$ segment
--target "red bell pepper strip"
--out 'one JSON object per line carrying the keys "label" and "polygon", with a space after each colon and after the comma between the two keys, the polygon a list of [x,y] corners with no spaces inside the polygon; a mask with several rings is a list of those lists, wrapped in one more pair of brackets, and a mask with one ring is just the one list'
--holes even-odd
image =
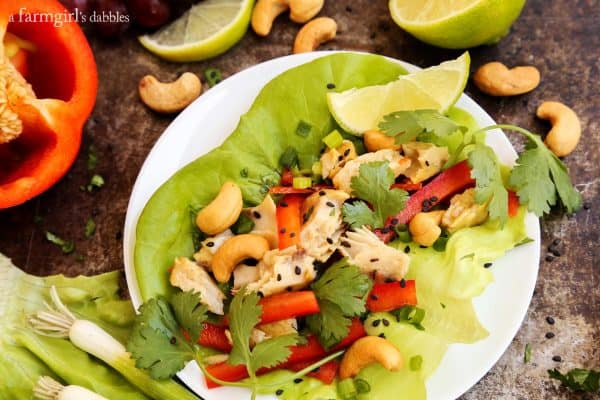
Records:
{"label": "red bell pepper strip", "polygon": [[366,305],[368,310],[374,312],[382,312],[394,310],[406,305],[417,305],[417,301],[415,281],[413,280],[405,280],[398,282],[398,281],[387,283],[375,284],[372,289],[367,299]]}
{"label": "red bell pepper strip", "polygon": [[[313,377],[320,380],[324,383],[330,385],[336,377],[339,366],[339,361],[334,359],[328,362],[317,369],[307,374],[307,376]],[[313,359],[289,365],[288,369],[296,372],[300,371],[309,366],[319,361],[319,359]]]}
{"label": "red bell pepper strip", "polygon": [[227,328],[223,326],[220,326],[209,323],[204,323],[203,327],[198,343],[203,346],[219,350],[225,352],[229,353],[233,347],[225,334]]}
{"label": "red bell pepper strip", "polygon": [[519,199],[516,193],[512,191],[508,190],[508,213],[509,217],[514,217],[518,214],[519,206]]}
{"label": "red bell pepper strip", "polygon": [[272,194],[312,194],[315,190],[311,188],[300,189],[294,188],[290,186],[273,186],[269,189],[269,193]]}
{"label": "red bell pepper strip", "polygon": [[302,224],[302,219],[301,210],[305,197],[297,194],[285,195],[282,200],[278,205],[276,209],[276,215],[279,240],[279,249],[284,249],[299,243],[299,237]]}
{"label": "red bell pepper strip", "polygon": [[[307,291],[287,292],[278,294],[260,299],[259,303],[262,307],[262,314],[260,323],[263,324],[284,320],[290,318],[295,318],[318,313],[320,309],[317,299],[313,291],[305,290]],[[223,324],[228,325],[228,320],[226,317]]]}
{"label": "red bell pepper strip", "polygon": [[423,187],[421,182],[417,183],[413,183],[410,181],[406,181],[408,182],[402,182],[396,183],[391,186],[391,189],[396,188],[410,192],[414,192],[419,190]]}
{"label": "red bell pepper strip", "polygon": [[384,229],[376,231],[379,237],[386,243],[392,240],[395,234],[394,234],[392,221],[401,224],[407,224],[415,215],[423,210],[423,203],[427,200],[429,209],[452,195],[470,186],[474,185],[475,181],[471,177],[471,172],[467,161],[466,160],[456,164],[442,172],[420,190],[414,193],[407,202],[405,207],[398,215],[388,218]]}
{"label": "red bell pepper strip", "polygon": [[292,186],[293,184],[293,179],[294,177],[292,173],[289,168],[284,168],[282,172],[281,183],[282,186]]}
{"label": "red bell pepper strip", "polygon": [[[94,106],[98,85],[96,65],[89,45],[77,22],[61,19],[61,25],[41,16],[64,16],[68,11],[56,0],[21,0],[17,1],[0,1],[0,42],[4,42],[6,31],[35,46],[35,51],[27,53],[27,81],[32,87],[34,93],[13,91],[9,109],[17,115],[22,127],[16,135],[9,136],[0,129],[0,210],[23,203],[48,189],[65,174],[77,156],[81,140],[82,128]],[[8,70],[0,67],[0,74],[6,74]],[[11,74],[10,81],[18,81]]]}
{"label": "red bell pepper strip", "polygon": [[[274,369],[279,369],[308,360],[319,359],[349,346],[357,340],[366,335],[363,325],[358,319],[354,319],[350,326],[348,335],[338,344],[329,350],[325,350],[315,336],[309,336],[305,344],[290,347],[291,353],[290,357],[283,363],[272,369],[260,369],[257,374],[263,374]],[[218,379],[229,382],[236,382],[249,377],[245,365],[237,365],[233,366],[225,362],[208,366],[205,368],[209,373]],[[205,380],[208,388],[215,388],[220,386],[205,376]]]}

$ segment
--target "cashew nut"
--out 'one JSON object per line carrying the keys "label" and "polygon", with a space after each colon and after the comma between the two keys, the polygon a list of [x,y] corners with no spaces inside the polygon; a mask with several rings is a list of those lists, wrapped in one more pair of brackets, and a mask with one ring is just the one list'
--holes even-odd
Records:
{"label": "cashew nut", "polygon": [[213,273],[217,281],[224,283],[229,281],[233,270],[244,260],[250,258],[260,260],[269,249],[269,242],[264,237],[253,234],[241,234],[233,237],[227,240],[217,251],[213,257],[212,262],[212,267]]}
{"label": "cashew nut", "polygon": [[364,133],[363,138],[364,143],[366,147],[369,152],[375,152],[379,150],[385,149],[389,149],[398,150],[402,147],[398,143],[397,145],[394,137],[388,136],[382,132],[377,130],[369,130]]}
{"label": "cashew nut", "polygon": [[235,183],[229,182],[225,182],[222,186],[218,195],[213,201],[199,212],[196,218],[196,224],[201,231],[208,235],[216,235],[224,231],[233,225],[239,217],[242,210],[243,204],[241,189]]}
{"label": "cashew nut", "polygon": [[152,75],[146,75],[140,81],[138,87],[139,94],[144,104],[153,110],[160,113],[172,113],[177,112],[183,109],[195,100],[201,94],[202,86],[200,79],[194,73],[186,72],[179,77],[176,81],[169,83],[163,83],[159,81]]}
{"label": "cashew nut", "polygon": [[253,11],[251,22],[252,26],[257,35],[266,36],[270,33],[273,23],[277,16],[289,9],[290,5],[290,0],[258,0],[258,1]]}
{"label": "cashew nut", "polygon": [[575,112],[567,106],[559,102],[545,101],[537,109],[537,117],[545,120],[549,120],[552,125],[552,128],[545,138],[545,143],[550,150],[558,157],[563,157],[571,153],[575,148],[580,140],[581,132],[581,127],[580,122]]}
{"label": "cashew nut", "polygon": [[531,91],[539,85],[540,81],[540,74],[537,68],[530,66],[520,66],[509,69],[503,64],[499,62],[490,62],[480,67],[476,72],[473,78],[475,83],[480,90],[485,93],[494,96],[511,96],[523,94]]}
{"label": "cashew nut", "polygon": [[290,19],[297,23],[304,23],[309,21],[319,13],[322,8],[324,4],[324,0],[290,0]]}
{"label": "cashew nut", "polygon": [[413,217],[409,224],[409,230],[414,241],[419,244],[425,246],[430,246],[441,236],[441,228],[439,227],[442,218],[445,212],[443,209],[438,211],[426,212],[420,212]]}
{"label": "cashew nut", "polygon": [[309,22],[301,28],[296,37],[293,50],[294,54],[314,51],[319,45],[335,38],[337,30],[337,23],[332,18],[324,17],[320,17]]}
{"label": "cashew nut", "polygon": [[356,376],[360,371],[364,367],[375,362],[379,363],[388,370],[393,371],[397,371],[401,369],[403,365],[403,360],[399,351],[392,343],[385,339],[377,336],[366,336],[356,341],[352,345],[346,352],[340,365],[340,379],[344,379]]}

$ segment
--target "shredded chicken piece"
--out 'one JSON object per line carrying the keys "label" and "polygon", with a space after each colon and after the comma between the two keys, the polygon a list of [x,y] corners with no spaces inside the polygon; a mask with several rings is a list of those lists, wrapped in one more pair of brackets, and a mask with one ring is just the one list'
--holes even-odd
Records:
{"label": "shredded chicken piece", "polygon": [[333,178],[338,173],[340,169],[344,167],[348,161],[358,158],[357,155],[354,144],[348,140],[343,140],[341,145],[338,148],[330,149],[322,155],[320,160],[321,164],[321,173],[324,178]]}
{"label": "shredded chicken piece", "polygon": [[297,320],[294,318],[287,319],[265,324],[261,324],[256,327],[263,332],[271,337],[274,337],[297,333]]}
{"label": "shredded chicken piece", "polygon": [[295,245],[282,250],[276,249],[266,253],[258,265],[260,279],[248,285],[247,290],[259,292],[265,297],[281,292],[301,289],[307,286],[315,279],[316,275],[314,264],[314,258],[301,251],[299,251]]}
{"label": "shredded chicken piece", "polygon": [[473,188],[471,188],[464,191],[463,193],[454,195],[451,199],[449,208],[447,209],[442,218],[441,225],[451,233],[453,233],[460,229],[478,225],[484,222],[488,216],[488,204],[478,204],[475,200],[475,192]]}
{"label": "shredded chicken piece", "polygon": [[234,281],[233,288],[232,292],[237,292],[241,288],[260,279],[259,268],[255,265],[251,266],[246,264],[240,264],[234,269],[233,273]]}
{"label": "shredded chicken piece", "polygon": [[342,232],[343,232],[342,210],[342,206],[345,200],[349,198],[348,194],[339,190],[324,190],[313,194],[306,199],[303,205],[303,214],[307,219],[302,228],[300,235],[300,247],[310,256],[322,262],[326,261],[335,250]]}
{"label": "shredded chicken piece", "polygon": [[387,245],[377,238],[375,234],[366,228],[362,227],[353,231],[347,231],[338,249],[348,259],[350,263],[358,266],[363,273],[373,276],[376,281],[383,281],[387,279],[400,280],[404,277],[408,269],[410,259],[408,255],[401,251]]}
{"label": "shredded chicken piece", "polygon": [[218,234],[213,237],[210,237],[201,242],[201,247],[199,251],[195,253],[193,257],[198,264],[205,268],[209,271],[212,271],[212,259],[214,255],[217,251],[224,243],[228,239],[234,236],[231,230],[228,229]]}
{"label": "shredded chicken piece", "polygon": [[419,183],[433,176],[439,172],[448,159],[449,156],[447,147],[439,147],[430,143],[418,142],[411,142],[401,145],[405,156],[411,159],[411,166],[403,173],[414,183]]}
{"label": "shredded chicken piece", "polygon": [[255,224],[253,229],[250,233],[262,236],[269,241],[270,248],[273,249],[278,247],[278,236],[276,214],[276,206],[271,196],[267,194],[262,203],[255,207],[244,209],[244,212]]}
{"label": "shredded chicken piece", "polygon": [[192,261],[185,257],[177,257],[172,268],[170,276],[170,283],[174,286],[179,288],[184,291],[193,291],[200,294],[200,301],[207,306],[210,311],[216,314],[223,315],[224,311],[223,301],[225,297],[221,291],[205,269],[201,267]]}
{"label": "shredded chicken piece", "polygon": [[344,191],[349,194],[352,194],[351,183],[352,177],[359,175],[359,167],[363,164],[380,161],[387,161],[391,169],[396,177],[405,172],[411,165],[411,160],[400,155],[399,152],[391,149],[386,149],[375,152],[362,154],[362,155],[355,159],[347,162],[345,166],[337,173],[333,179],[333,183],[336,188]]}

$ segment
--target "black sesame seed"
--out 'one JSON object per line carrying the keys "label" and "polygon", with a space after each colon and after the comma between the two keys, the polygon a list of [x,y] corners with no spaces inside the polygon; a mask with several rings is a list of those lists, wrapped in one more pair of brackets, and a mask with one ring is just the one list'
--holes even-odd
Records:
{"label": "black sesame seed", "polygon": [[353,11],[353,8],[349,5],[348,4],[345,8],[346,11],[350,13],[354,12]]}
{"label": "black sesame seed", "polygon": [[330,201],[328,201],[327,200],[326,205],[330,207],[335,207],[335,204]]}
{"label": "black sesame seed", "polygon": [[373,320],[372,325],[374,327],[378,327],[381,321],[382,320],[377,319],[375,320]]}
{"label": "black sesame seed", "polygon": [[430,164],[428,160],[426,160],[425,163],[426,166],[430,166]]}
{"label": "black sesame seed", "polygon": [[389,327],[390,323],[387,319],[383,318],[382,321],[383,325],[387,327],[388,325]]}
{"label": "black sesame seed", "polygon": [[406,253],[409,253],[410,251],[410,246],[407,245],[404,249],[405,254]]}
{"label": "black sesame seed", "polygon": [[554,260],[554,256],[550,255],[548,255],[545,257],[545,261],[550,262],[552,262]]}
{"label": "black sesame seed", "polygon": [[385,278],[385,283],[391,283],[395,281],[393,279],[388,277],[389,278]]}
{"label": "black sesame seed", "polygon": [[557,238],[558,239],[554,239],[552,243],[554,246],[558,246],[561,242],[561,239]]}
{"label": "black sesame seed", "polygon": [[428,247],[423,245],[422,245],[418,246],[422,249],[424,249]]}
{"label": "black sesame seed", "polygon": [[486,268],[490,268],[493,264],[490,262],[488,262],[483,265],[485,269]]}
{"label": "black sesame seed", "polygon": [[372,300],[376,301],[378,300],[378,296],[374,294],[371,294],[370,297]]}
{"label": "black sesame seed", "polygon": [[583,204],[583,208],[584,210],[588,210],[592,207],[591,206],[590,204],[586,202],[586,203]]}
{"label": "black sesame seed", "polygon": [[345,156],[343,157],[347,157],[350,153],[351,151],[350,149],[346,149],[343,154]]}
{"label": "black sesame seed", "polygon": [[398,225],[399,221],[397,218],[392,218],[390,222],[391,222],[392,225]]}
{"label": "black sesame seed", "polygon": [[371,261],[370,262],[374,263],[379,261],[379,258],[373,258],[369,260]]}
{"label": "black sesame seed", "polygon": [[275,394],[278,396],[281,396],[284,392],[285,391],[281,389],[277,389],[279,390],[276,390]]}
{"label": "black sesame seed", "polygon": [[331,245],[332,244],[334,243],[333,239],[332,239],[328,237],[329,238],[326,238],[327,243]]}
{"label": "black sesame seed", "polygon": [[296,275],[301,275],[302,271],[301,267],[299,266],[295,266],[295,267],[294,271]]}
{"label": "black sesame seed", "polygon": [[437,202],[438,201],[438,197],[437,196],[433,196],[430,198],[430,202],[433,203]]}
{"label": "black sesame seed", "polygon": [[304,380],[301,378],[296,378],[295,380],[294,378],[294,383],[295,383],[297,384],[302,382]]}
{"label": "black sesame seed", "polygon": [[289,236],[291,237],[289,238],[292,238],[296,236],[296,233],[295,232],[291,232]]}
{"label": "black sesame seed", "polygon": [[320,367],[317,367],[315,368],[310,372],[314,373],[318,373],[320,371]]}
{"label": "black sesame seed", "polygon": [[401,279],[399,285],[400,283],[400,287],[405,288],[406,286],[406,281],[403,277],[403,279]]}
{"label": "black sesame seed", "polygon": [[282,276],[283,275],[279,274],[277,276],[277,281],[281,281],[282,280]]}
{"label": "black sesame seed", "polygon": [[210,247],[214,247],[215,243],[211,241],[210,241],[206,243],[206,246],[210,248]]}
{"label": "black sesame seed", "polygon": [[545,336],[547,339],[551,339],[555,337],[555,334],[552,332],[547,332]]}
{"label": "black sesame seed", "polygon": [[556,257],[560,257],[561,256],[561,252],[557,249],[556,248],[552,249],[551,253]]}
{"label": "black sesame seed", "polygon": [[340,162],[344,160],[344,156],[343,155],[339,155],[341,156],[338,156],[338,161],[340,161]]}
{"label": "black sesame seed", "polygon": [[248,265],[246,266],[254,267],[258,265],[258,260],[253,258],[248,258],[243,261],[243,264]]}
{"label": "black sesame seed", "polygon": [[327,86],[328,89],[333,89],[337,86],[336,85],[332,83],[328,83]]}
{"label": "black sesame seed", "polygon": [[170,344],[175,345],[177,342],[177,338],[173,336],[172,338],[171,336],[170,343]]}
{"label": "black sesame seed", "polygon": [[256,219],[260,219],[261,218],[261,214],[257,211],[253,211],[253,215]]}
{"label": "black sesame seed", "polygon": [[385,338],[384,339],[386,338],[384,333],[380,333],[378,336],[381,338]]}
{"label": "black sesame seed", "polygon": [[290,286],[288,286],[286,289],[286,291],[290,292],[294,289]]}
{"label": "black sesame seed", "polygon": [[347,241],[342,241],[341,244],[343,247],[350,248],[351,246],[351,244]]}
{"label": "black sesame seed", "polygon": [[562,360],[561,356],[554,356],[553,355],[552,360],[556,362],[561,362]]}
{"label": "black sesame seed", "polygon": [[547,323],[551,325],[554,325],[555,323],[555,321],[553,317],[549,316],[546,319]]}
{"label": "black sesame seed", "polygon": [[320,191],[319,192],[320,197],[321,196],[325,196],[326,194],[326,192],[322,190]]}
{"label": "black sesame seed", "polygon": [[279,205],[282,207],[288,207],[288,204],[286,202],[282,201]]}
{"label": "black sesame seed", "polygon": [[282,234],[284,234],[286,232],[286,228],[284,227],[282,228],[281,228],[279,232]]}
{"label": "black sesame seed", "polygon": [[388,227],[385,227],[381,229],[381,232],[382,234],[386,234],[390,232],[392,230]]}

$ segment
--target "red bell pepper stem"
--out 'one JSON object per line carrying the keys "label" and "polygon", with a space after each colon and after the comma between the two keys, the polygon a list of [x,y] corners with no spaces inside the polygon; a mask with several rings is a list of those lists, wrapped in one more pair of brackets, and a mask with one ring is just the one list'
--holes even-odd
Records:
{"label": "red bell pepper stem", "polygon": [[301,210],[305,197],[297,194],[285,195],[282,200],[276,208],[276,214],[279,239],[279,249],[283,249],[298,244],[302,222]]}
{"label": "red bell pepper stem", "polygon": [[417,305],[417,301],[415,281],[413,280],[407,280],[405,281],[376,284],[373,287],[367,299],[367,310],[374,312],[381,312],[390,311],[408,305]]}
{"label": "red bell pepper stem", "polygon": [[509,217],[514,217],[518,214],[519,204],[519,199],[516,193],[512,191],[508,190],[508,211]]}
{"label": "red bell pepper stem", "polygon": [[[261,324],[284,320],[290,318],[295,318],[318,313],[320,309],[317,299],[313,291],[308,291],[287,292],[260,299],[259,303],[262,307]],[[224,320],[225,325],[229,324],[227,316]]]}
{"label": "red bell pepper stem", "polygon": [[380,239],[387,243],[392,240],[395,234],[393,228],[392,221],[402,224],[407,224],[415,215],[423,210],[423,201],[428,200],[429,209],[452,195],[470,186],[474,185],[475,181],[471,177],[471,171],[466,160],[456,164],[442,172],[420,190],[414,193],[407,202],[405,207],[398,215],[388,218],[384,229],[376,231]]}
{"label": "red bell pepper stem", "polygon": [[[350,326],[348,335],[339,344],[326,351],[314,336],[309,336],[305,344],[290,347],[291,353],[290,357],[283,363],[272,369],[260,369],[257,374],[263,374],[274,369],[279,369],[308,360],[319,359],[349,346],[357,340],[366,335],[363,325],[358,319],[354,319]],[[205,368],[210,374],[219,379],[230,382],[236,382],[248,377],[247,369],[245,365],[237,365],[233,366],[225,362],[208,366]],[[221,386],[204,377],[208,388],[215,388]]]}
{"label": "red bell pepper stem", "polygon": [[[339,366],[339,361],[335,360],[331,360],[317,369],[307,374],[307,376],[313,377],[320,380],[326,384],[331,384],[336,377]],[[313,359],[289,365],[288,369],[296,372],[300,371],[319,361],[319,359]]]}

